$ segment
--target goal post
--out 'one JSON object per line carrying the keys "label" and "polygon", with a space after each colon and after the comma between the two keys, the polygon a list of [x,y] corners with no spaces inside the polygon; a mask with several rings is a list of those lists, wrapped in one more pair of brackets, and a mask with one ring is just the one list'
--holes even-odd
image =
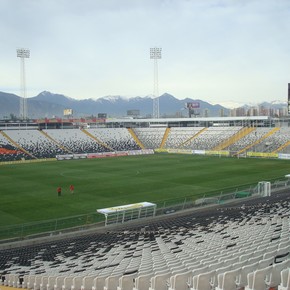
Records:
{"label": "goal post", "polygon": [[267,196],[271,196],[271,182],[263,181],[262,181],[258,183],[258,194],[264,197]]}

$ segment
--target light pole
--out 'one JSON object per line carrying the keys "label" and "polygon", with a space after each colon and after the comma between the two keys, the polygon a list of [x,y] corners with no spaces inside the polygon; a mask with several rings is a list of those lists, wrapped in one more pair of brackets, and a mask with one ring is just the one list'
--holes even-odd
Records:
{"label": "light pole", "polygon": [[150,59],[153,59],[154,61],[154,83],[153,102],[153,117],[155,118],[159,118],[159,101],[158,82],[158,65],[157,60],[160,59],[161,59],[161,54],[162,48],[153,47],[155,48],[150,48]]}
{"label": "light pole", "polygon": [[29,58],[30,56],[30,51],[29,49],[19,48],[21,49],[17,49],[17,57],[19,57],[21,61],[20,66],[20,77],[21,93],[20,102],[19,117],[24,120],[27,119],[27,108],[26,89],[25,69],[25,58]]}

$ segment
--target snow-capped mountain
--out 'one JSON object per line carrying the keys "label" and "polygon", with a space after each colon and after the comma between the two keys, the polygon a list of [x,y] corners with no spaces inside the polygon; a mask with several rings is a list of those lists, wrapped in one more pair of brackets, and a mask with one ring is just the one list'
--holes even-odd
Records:
{"label": "snow-capped mountain", "polygon": [[[121,96],[106,96],[96,99],[91,99],[77,100],[60,94],[56,94],[46,91],[44,91],[36,96],[27,99],[29,117],[33,118],[54,117],[63,117],[63,109],[72,109],[75,117],[90,116],[96,116],[100,113],[106,113],[108,117],[119,117],[126,116],[128,110],[140,110],[140,117],[150,117],[153,110],[153,96],[149,95],[144,97],[139,96],[128,98]],[[243,104],[235,102],[223,102],[220,104],[213,104],[197,99],[185,98],[182,101],[167,93],[165,93],[159,97],[160,117],[188,116],[188,112],[184,105],[189,102],[199,103],[199,108],[195,109],[195,113],[202,115],[206,108],[208,116],[214,117],[220,115],[220,111],[223,110],[224,115],[228,115],[230,109],[239,107],[248,106],[248,104]],[[8,117],[12,114],[18,117],[19,111],[19,96],[2,92],[0,92],[0,118]],[[270,103],[265,102],[259,105],[266,107],[278,108],[282,106],[286,106],[286,102],[274,101]]]}
{"label": "snow-capped mountain", "polygon": [[245,105],[245,103],[243,103],[232,101],[226,101],[224,102],[220,102],[219,104],[224,107],[229,109],[233,109],[241,107]]}

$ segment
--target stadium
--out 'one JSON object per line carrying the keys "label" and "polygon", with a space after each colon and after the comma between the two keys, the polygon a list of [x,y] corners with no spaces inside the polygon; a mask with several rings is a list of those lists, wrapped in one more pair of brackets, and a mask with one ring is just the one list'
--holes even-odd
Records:
{"label": "stadium", "polygon": [[290,131],[288,121],[261,116],[256,117],[187,118],[161,119],[113,119],[91,120],[43,120],[16,123],[0,122],[0,163],[2,192],[0,199],[0,289],[13,288],[59,290],[76,289],[113,290],[179,290],[290,289],[289,185]]}

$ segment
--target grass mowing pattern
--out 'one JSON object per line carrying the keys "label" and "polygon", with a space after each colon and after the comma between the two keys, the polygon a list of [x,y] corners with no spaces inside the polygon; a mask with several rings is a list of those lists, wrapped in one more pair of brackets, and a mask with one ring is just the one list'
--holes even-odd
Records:
{"label": "grass mowing pattern", "polygon": [[[95,212],[99,208],[133,203],[145,201],[158,203],[162,201],[179,197],[194,196],[198,198],[206,193],[221,191],[226,188],[235,188],[250,184],[254,184],[263,180],[268,181],[281,178],[290,173],[290,162],[286,160],[225,158],[189,155],[155,154],[156,155],[135,156],[112,158],[47,162],[27,164],[4,165],[0,167],[1,172],[0,177],[1,190],[0,197],[0,226],[11,225],[71,216]],[[56,188],[62,185],[63,193],[61,197],[57,197]],[[76,190],[73,195],[69,193],[69,184],[74,184]]]}

